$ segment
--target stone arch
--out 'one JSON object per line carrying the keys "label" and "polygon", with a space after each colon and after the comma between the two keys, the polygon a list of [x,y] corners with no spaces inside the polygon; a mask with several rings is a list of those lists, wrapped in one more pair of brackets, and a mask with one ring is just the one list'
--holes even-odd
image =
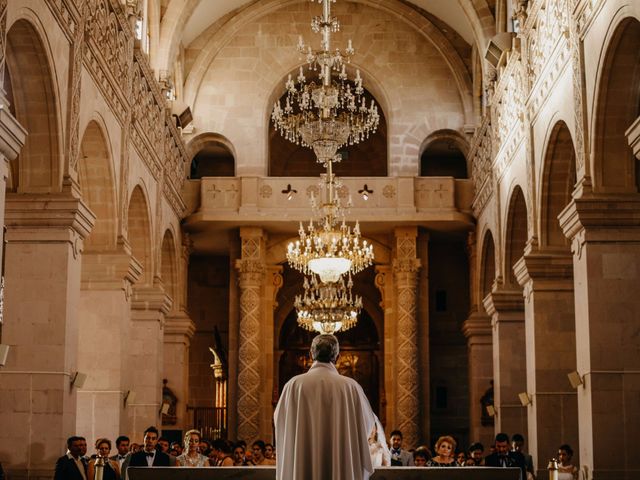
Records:
{"label": "stone arch", "polygon": [[625,132],[640,114],[640,21],[634,18],[628,17],[621,20],[611,28],[613,32],[609,37],[609,42],[603,48],[603,62],[600,66],[596,95],[594,135],[594,161],[593,178],[594,190],[605,193],[629,193],[638,192],[640,185],[640,162],[635,159],[626,139]]}
{"label": "stone arch", "polygon": [[468,178],[468,173],[471,169],[467,159],[469,149],[469,145],[465,137],[458,132],[448,129],[443,129],[434,132],[425,139],[420,147],[420,176],[451,176],[455,178]]}
{"label": "stone arch", "polygon": [[[410,25],[433,44],[444,59],[454,77],[463,105],[466,121],[471,124],[473,117],[473,110],[471,102],[471,79],[463,60],[442,32],[426,17],[417,13],[413,8],[396,0],[388,0],[384,2],[372,0],[352,0],[356,3],[361,3],[381,10],[400,19]],[[229,21],[224,24],[207,40],[205,45],[196,59],[185,83],[185,102],[190,105],[194,105],[201,85],[209,65],[218,54],[246,24],[271,12],[299,2],[301,0],[267,0],[251,4],[240,11]],[[171,41],[180,41],[176,37]]]}
{"label": "stone arch", "polygon": [[95,249],[111,249],[115,247],[117,235],[117,224],[116,189],[113,171],[112,156],[103,129],[96,120],[92,120],[87,125],[81,138],[78,166],[79,182],[83,198],[96,216],[95,224],[90,235],[85,241],[85,250],[89,251]]}
{"label": "stone arch", "polygon": [[136,185],[132,192],[130,197],[127,217],[128,221],[128,238],[133,255],[143,267],[140,282],[142,284],[151,284],[153,279],[152,240],[150,214],[147,198],[143,189],[140,185]]}
{"label": "stone arch", "polygon": [[197,179],[207,176],[235,176],[236,171],[235,164],[236,155],[234,146],[226,137],[217,133],[207,132],[194,137],[188,144],[187,149],[191,162],[191,167],[190,178]]}
{"label": "stone arch", "polygon": [[20,18],[7,30],[6,63],[4,83],[10,95],[9,100],[12,105],[12,112],[28,133],[25,144],[17,158],[11,162],[9,190],[22,193],[49,193],[61,190],[61,179],[62,145],[58,106],[58,94],[51,66],[50,58],[43,39],[42,30],[29,20]]}
{"label": "stone arch", "polygon": [[540,208],[540,247],[545,248],[559,247],[564,249],[569,245],[568,240],[563,233],[557,217],[570,201],[576,180],[576,156],[573,141],[567,124],[561,120],[554,124],[550,134],[546,149],[541,179]]}
{"label": "stone arch", "polygon": [[488,229],[484,235],[481,250],[481,256],[479,286],[480,290],[480,300],[484,299],[492,290],[492,286],[496,276],[496,255],[494,238],[492,232]]}
{"label": "stone arch", "polygon": [[504,264],[505,272],[504,278],[507,285],[511,287],[520,288],[513,271],[513,267],[518,260],[523,256],[528,238],[528,225],[527,221],[528,217],[525,196],[521,187],[517,184],[511,193],[507,211],[505,237],[505,260]]}
{"label": "stone arch", "polygon": [[178,290],[178,281],[176,257],[176,245],[174,235],[171,229],[167,229],[164,233],[161,246],[160,267],[160,274],[164,287],[165,293],[170,296],[173,301],[174,310],[177,302]]}

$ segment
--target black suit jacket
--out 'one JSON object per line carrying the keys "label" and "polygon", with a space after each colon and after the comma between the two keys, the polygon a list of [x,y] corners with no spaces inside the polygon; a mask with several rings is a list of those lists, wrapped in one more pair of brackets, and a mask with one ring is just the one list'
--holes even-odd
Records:
{"label": "black suit jacket", "polygon": [[[55,468],[54,480],[84,480],[84,479],[77,467],[75,461],[66,455],[64,455],[57,460]],[[87,462],[83,457],[81,460],[84,467],[85,478],[87,474]]]}
{"label": "black suit jacket", "polygon": [[[136,453],[132,454],[128,465],[130,467],[148,467],[145,451],[141,451]],[[153,463],[153,466],[157,466],[166,467],[170,466],[170,460],[169,455],[159,451],[156,451]]]}
{"label": "black suit jacket", "polygon": [[[507,467],[516,467],[521,469],[521,478],[526,479],[526,466],[525,459],[522,453],[519,452],[509,451],[507,457]],[[500,460],[500,456],[496,453],[488,455],[485,459],[485,466],[490,467],[502,467]]]}

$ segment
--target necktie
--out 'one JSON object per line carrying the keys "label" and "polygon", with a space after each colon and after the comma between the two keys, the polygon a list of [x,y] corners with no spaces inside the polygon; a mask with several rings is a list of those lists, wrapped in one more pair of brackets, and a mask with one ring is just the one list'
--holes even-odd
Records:
{"label": "necktie", "polygon": [[146,456],[149,457],[153,457],[154,455],[154,453],[152,452],[145,452]]}

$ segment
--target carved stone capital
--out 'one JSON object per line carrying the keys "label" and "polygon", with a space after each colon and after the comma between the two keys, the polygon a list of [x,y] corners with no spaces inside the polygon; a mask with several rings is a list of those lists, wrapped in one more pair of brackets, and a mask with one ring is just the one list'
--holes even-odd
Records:
{"label": "carved stone capital", "polygon": [[180,339],[180,342],[188,345],[195,334],[196,328],[195,324],[186,312],[181,311],[165,317],[165,328],[164,326],[165,344],[168,336],[174,337]]}
{"label": "carved stone capital", "polygon": [[[562,229],[565,236],[573,241],[575,237],[583,236],[585,242],[597,242],[602,243],[613,242],[617,243],[624,242],[635,242],[640,241],[640,195],[611,195],[607,196],[593,196],[573,199],[558,217]],[[574,255],[577,247],[574,241]]]}
{"label": "carved stone capital", "polygon": [[[522,293],[520,290],[511,290],[501,289],[499,290],[493,291],[486,296],[483,301],[483,304],[487,313],[492,316],[505,314],[515,312],[524,312],[524,303]],[[523,317],[517,321],[523,322],[524,318]]]}
{"label": "carved stone capital", "polygon": [[60,194],[48,194],[44,195],[32,194],[7,194],[6,200],[5,221],[7,228],[7,238],[8,242],[33,243],[67,243],[71,245],[73,258],[79,258],[84,248],[84,239],[89,235],[96,217],[82,200],[68,195]]}
{"label": "carved stone capital", "polygon": [[[166,294],[161,286],[143,286],[139,287],[134,287],[131,305],[132,311],[142,311],[149,312],[153,314],[160,314],[164,317],[171,310],[172,302],[171,298]],[[139,316],[135,319],[146,319]]]}
{"label": "carved stone capital", "polygon": [[470,315],[463,324],[462,331],[468,341],[468,344],[476,344],[480,343],[488,345],[492,343],[492,337],[491,318],[485,315],[481,315],[477,313]]}
{"label": "carved stone capital", "polygon": [[[524,287],[526,285],[533,282],[535,290],[545,284],[553,289],[553,285],[558,289],[565,289],[567,285],[573,289],[573,257],[568,253],[538,253],[525,254],[513,267],[515,276],[519,284]],[[565,288],[561,288],[564,284]]]}
{"label": "carved stone capital", "polygon": [[82,259],[82,271],[81,288],[84,290],[114,290],[123,289],[130,295],[130,286],[134,284],[141,278],[142,274],[143,268],[139,261],[134,258],[129,247],[121,245],[119,248],[110,252],[84,252]]}

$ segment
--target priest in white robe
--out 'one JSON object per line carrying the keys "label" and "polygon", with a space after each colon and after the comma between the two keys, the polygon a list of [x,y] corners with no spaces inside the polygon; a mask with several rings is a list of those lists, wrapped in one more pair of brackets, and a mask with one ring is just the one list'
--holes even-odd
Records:
{"label": "priest in white robe", "polygon": [[307,373],[294,377],[285,385],[274,414],[276,441],[278,451],[276,475],[277,480],[366,480],[373,473],[373,469],[368,440],[376,422],[376,417],[360,385],[353,379],[340,375],[335,366],[339,351],[338,339],[332,335],[319,335],[314,338],[311,348],[312,366]]}

